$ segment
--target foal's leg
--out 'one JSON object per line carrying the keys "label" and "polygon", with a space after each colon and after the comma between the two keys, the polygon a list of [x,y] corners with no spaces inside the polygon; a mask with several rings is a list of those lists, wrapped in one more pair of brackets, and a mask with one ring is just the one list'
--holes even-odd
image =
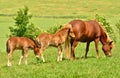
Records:
{"label": "foal's leg", "polygon": [[62,61],[62,46],[60,44],[58,47],[58,57],[57,61]]}
{"label": "foal's leg", "polygon": [[44,42],[44,40],[41,44],[40,52],[39,52],[42,60],[43,60],[44,63],[45,61],[43,54],[44,50],[48,47],[49,43],[48,45],[49,42]]}
{"label": "foal's leg", "polygon": [[8,52],[8,61],[7,65],[10,66],[12,66],[11,62],[11,58],[13,53],[13,50],[10,50],[9,54]]}
{"label": "foal's leg", "polygon": [[99,38],[95,39],[94,43],[95,42],[96,54],[96,58],[100,57],[99,56],[98,48]]}
{"label": "foal's leg", "polygon": [[19,64],[20,65],[22,60],[24,56],[24,50],[22,50],[22,53],[20,57]]}
{"label": "foal's leg", "polygon": [[85,58],[87,58],[87,54],[89,50],[89,48],[90,42],[87,42],[86,49]]}
{"label": "foal's leg", "polygon": [[44,63],[45,61],[43,54],[44,51],[48,45],[46,44],[42,44],[40,50],[40,54],[41,58],[43,61]]}
{"label": "foal's leg", "polygon": [[43,61],[44,63],[45,61],[43,54],[44,49],[41,48],[40,50],[40,54],[41,58]]}
{"label": "foal's leg", "polygon": [[24,50],[25,56],[24,54],[25,58],[25,63],[27,66],[28,62],[27,63],[28,55],[28,48],[25,48]]}

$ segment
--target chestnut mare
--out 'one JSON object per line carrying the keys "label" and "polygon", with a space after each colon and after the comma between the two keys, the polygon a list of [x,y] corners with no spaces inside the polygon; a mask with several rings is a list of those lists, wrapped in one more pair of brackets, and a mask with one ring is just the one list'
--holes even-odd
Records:
{"label": "chestnut mare", "polygon": [[40,48],[40,55],[44,63],[45,61],[45,60],[43,56],[43,51],[49,46],[53,46],[58,48],[58,56],[57,61],[62,61],[62,45],[66,40],[68,36],[69,32],[72,32],[71,27],[71,25],[69,24],[65,25],[64,27],[59,30],[54,34],[43,33],[39,35],[36,39],[36,41],[38,44]]}
{"label": "chestnut mare", "polygon": [[[113,42],[109,37],[106,32],[105,30],[97,21],[93,20],[87,21],[78,20],[74,20],[68,23],[72,25],[72,29],[75,37],[73,39],[72,36],[70,41],[71,45],[71,51],[70,49],[71,53],[71,59],[75,59],[75,57],[74,50],[80,40],[80,42],[85,42],[87,43],[86,48],[85,59],[87,56],[87,52],[88,54],[90,42],[94,41],[95,42],[96,54],[97,59],[99,55],[98,50],[98,46],[99,40],[102,44],[102,50],[103,50],[105,55],[107,56],[111,56],[111,50],[113,46],[112,42]],[[67,47],[67,44],[66,45]]]}
{"label": "chestnut mare", "polygon": [[19,61],[19,65],[20,65],[23,58],[25,55],[26,60],[25,61],[26,66],[27,64],[28,50],[30,48],[34,50],[34,52],[35,56],[39,55],[39,49],[35,43],[34,40],[30,39],[26,37],[13,37],[15,36],[11,37],[7,40],[6,44],[6,48],[8,55],[8,61],[7,65],[10,66],[11,66],[11,61],[10,61],[13,53],[15,49],[21,49],[22,51],[22,53]]}

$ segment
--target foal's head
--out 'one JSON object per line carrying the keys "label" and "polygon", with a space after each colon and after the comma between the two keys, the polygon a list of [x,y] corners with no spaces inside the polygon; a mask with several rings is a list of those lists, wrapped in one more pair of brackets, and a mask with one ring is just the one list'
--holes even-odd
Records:
{"label": "foal's head", "polygon": [[102,46],[102,50],[103,50],[105,55],[107,56],[111,56],[111,51],[113,47],[113,41],[108,41],[107,43]]}
{"label": "foal's head", "polygon": [[36,40],[32,40],[34,41],[34,50],[33,48],[35,56],[38,57],[40,53],[39,54],[40,50],[39,48],[40,48],[37,41]]}
{"label": "foal's head", "polygon": [[37,46],[35,49],[34,47],[34,52],[35,56],[39,56],[40,52],[39,54],[39,48]]}

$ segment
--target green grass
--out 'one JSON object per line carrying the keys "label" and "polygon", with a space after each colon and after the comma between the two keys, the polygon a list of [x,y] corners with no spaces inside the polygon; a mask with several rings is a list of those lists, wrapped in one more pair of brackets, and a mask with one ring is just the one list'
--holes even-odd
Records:
{"label": "green grass", "polygon": [[[65,59],[61,62],[57,62],[57,49],[51,47],[45,50],[44,54],[46,61],[46,63],[42,63],[42,60],[40,60],[40,63],[36,63],[36,60],[34,56],[32,51],[29,52],[28,63],[27,67],[24,63],[24,60],[23,60],[21,65],[18,65],[19,55],[20,55],[20,51],[16,51],[13,56],[12,60],[13,66],[11,67],[7,67],[6,64],[7,60],[6,58],[6,54],[4,53],[0,53],[0,59],[3,59],[1,60],[0,61],[0,69],[1,77],[4,78],[8,77],[9,78],[41,78],[39,77],[46,78],[60,78],[58,77],[67,78],[89,78],[87,77],[94,78],[116,78],[120,77],[119,70],[120,72],[119,66],[120,64],[119,59],[120,59],[118,51],[120,50],[119,48],[113,50],[112,57],[106,58],[101,50],[100,51],[100,56],[97,60],[95,57],[95,51],[93,47],[94,45],[92,42],[90,49],[90,51],[88,55],[88,58],[86,59],[81,58],[84,54],[84,50],[83,50],[85,46],[84,44],[78,46],[75,51],[76,51],[76,53],[77,59],[74,61],[72,61]],[[81,47],[82,49],[79,48]],[[99,47],[101,47],[100,45]]]}
{"label": "green grass", "polygon": [[[120,16],[120,12],[119,8],[120,8],[119,4],[119,0],[109,0],[111,1],[103,0],[99,0],[101,1],[95,0],[79,0],[81,1],[75,0],[47,0],[27,0],[23,1],[11,0],[13,1],[5,0],[1,0],[0,3],[0,54],[0,78],[89,78],[119,78],[120,76],[120,72],[119,74],[120,68],[119,69],[120,64],[120,60],[119,62],[120,56],[120,50],[119,46],[120,42],[115,43],[115,47],[112,51],[112,57],[108,58],[106,57],[101,49],[101,44],[99,44],[99,50],[100,56],[97,60],[95,57],[96,53],[95,52],[94,43],[91,44],[89,53],[88,54],[88,58],[86,59],[81,58],[85,53],[85,46],[87,46],[83,43],[79,44],[75,50],[75,52],[77,59],[74,61],[69,60],[64,58],[65,59],[61,62],[57,62],[57,49],[52,47],[47,48],[44,53],[44,58],[45,56],[46,63],[42,63],[42,60],[40,60],[40,63],[36,63],[36,60],[34,56],[33,51],[29,51],[28,63],[27,67],[24,63],[24,59],[21,65],[18,65],[18,63],[20,55],[20,51],[15,51],[12,58],[12,67],[7,67],[7,54],[5,48],[7,37],[6,35],[10,33],[9,32],[8,26],[13,26],[14,24],[13,16],[9,16],[11,15],[15,15],[17,10],[20,8],[23,8],[24,5],[28,6],[30,12],[33,16],[32,20],[30,21],[32,22],[37,26],[41,27],[41,28],[46,30],[52,26],[63,25],[74,19],[81,19],[86,20],[95,18],[95,14],[98,14],[102,16],[105,16],[110,23],[114,29],[115,30],[116,30],[115,25],[117,21],[118,21]],[[117,32],[116,33],[118,36]]]}

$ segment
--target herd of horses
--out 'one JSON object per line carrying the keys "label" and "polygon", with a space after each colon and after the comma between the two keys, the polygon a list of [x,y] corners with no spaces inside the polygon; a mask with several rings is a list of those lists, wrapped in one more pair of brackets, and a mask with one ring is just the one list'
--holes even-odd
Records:
{"label": "herd of horses", "polygon": [[44,50],[49,46],[53,46],[58,48],[58,56],[57,61],[62,61],[63,55],[62,57],[63,48],[62,50],[62,45],[65,44],[64,49],[68,57],[73,60],[75,59],[75,55],[74,50],[78,43],[79,42],[85,42],[87,43],[86,47],[85,58],[87,57],[87,52],[88,54],[90,42],[94,41],[95,42],[96,54],[96,58],[100,57],[99,56],[98,47],[99,40],[102,44],[102,49],[105,55],[107,56],[111,56],[111,50],[113,46],[113,42],[108,35],[104,28],[95,20],[84,21],[82,20],[73,20],[68,23],[69,24],[64,25],[61,29],[57,30],[56,33],[53,34],[45,33],[40,34],[35,40],[25,37],[16,37],[14,36],[9,38],[6,43],[6,47],[8,55],[8,60],[7,65],[9,66],[13,65],[11,63],[11,58],[13,53],[15,49],[19,49],[22,50],[22,51],[19,62],[20,65],[23,58],[24,56],[25,58],[25,64],[27,64],[28,50],[30,48],[34,50],[34,53],[36,57],[37,58],[41,57],[42,61],[45,62],[45,60],[43,54]]}

